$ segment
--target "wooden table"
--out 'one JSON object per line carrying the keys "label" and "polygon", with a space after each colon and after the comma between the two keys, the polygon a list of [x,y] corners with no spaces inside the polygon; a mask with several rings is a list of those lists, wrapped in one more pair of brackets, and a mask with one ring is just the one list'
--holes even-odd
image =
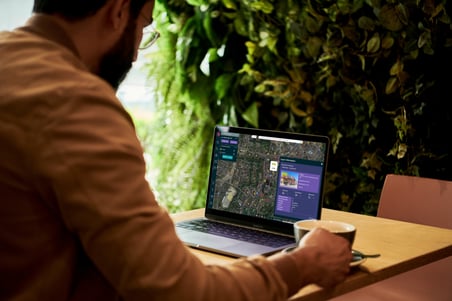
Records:
{"label": "wooden table", "polygon": [[[452,230],[381,218],[328,209],[323,209],[321,218],[347,222],[353,224],[358,228],[353,248],[367,254],[374,253],[381,253],[379,258],[370,258],[357,267],[354,267],[346,281],[332,290],[326,290],[314,285],[310,285],[301,289],[290,301],[325,300],[360,288],[429,263],[452,255]],[[222,263],[233,262],[234,258],[199,250],[191,249],[205,263]],[[173,221],[178,221],[203,216],[204,208],[190,211],[172,214]]]}

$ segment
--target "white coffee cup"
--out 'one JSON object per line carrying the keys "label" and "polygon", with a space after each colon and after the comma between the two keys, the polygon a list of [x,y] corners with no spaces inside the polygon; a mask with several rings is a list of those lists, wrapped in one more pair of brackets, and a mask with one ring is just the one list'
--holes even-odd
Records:
{"label": "white coffee cup", "polygon": [[301,220],[294,223],[294,233],[297,244],[302,238],[305,235],[311,230],[317,227],[323,228],[335,234],[343,237],[349,241],[352,246],[355,238],[356,231],[356,227],[351,224],[339,221],[329,220],[323,220],[309,219],[307,220]]}

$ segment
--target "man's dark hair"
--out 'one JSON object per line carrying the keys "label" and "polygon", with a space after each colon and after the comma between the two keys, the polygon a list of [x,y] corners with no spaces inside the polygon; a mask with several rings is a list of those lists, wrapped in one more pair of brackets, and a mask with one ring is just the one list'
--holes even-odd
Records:
{"label": "man's dark hair", "polygon": [[[106,4],[109,0],[35,0],[33,10],[34,13],[54,14],[60,15],[68,20],[74,21],[82,19],[93,15]],[[131,0],[131,17],[136,18],[141,10],[143,6],[146,2],[151,0]]]}

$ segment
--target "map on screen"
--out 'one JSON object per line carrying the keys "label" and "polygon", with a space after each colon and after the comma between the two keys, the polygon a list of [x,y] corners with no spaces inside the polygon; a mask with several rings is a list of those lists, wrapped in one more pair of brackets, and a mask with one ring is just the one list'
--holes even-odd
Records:
{"label": "map on screen", "polygon": [[319,207],[319,199],[321,195],[321,183],[325,161],[326,144],[321,142],[296,140],[244,134],[240,133],[218,132],[214,144],[214,154],[212,160],[211,181],[210,208],[250,216],[274,220],[289,221],[310,218],[316,218]]}

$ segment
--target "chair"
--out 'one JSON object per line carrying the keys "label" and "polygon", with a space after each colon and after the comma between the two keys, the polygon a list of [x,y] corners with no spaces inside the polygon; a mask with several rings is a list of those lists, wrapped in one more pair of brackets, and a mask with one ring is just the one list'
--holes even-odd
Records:
{"label": "chair", "polygon": [[[388,174],[385,179],[376,216],[439,227],[452,229],[452,181],[448,181],[419,177]],[[332,299],[336,301],[354,300],[361,301],[396,301],[400,300],[419,301],[452,301],[452,255],[446,258],[426,265],[416,269],[387,279],[363,288]]]}

